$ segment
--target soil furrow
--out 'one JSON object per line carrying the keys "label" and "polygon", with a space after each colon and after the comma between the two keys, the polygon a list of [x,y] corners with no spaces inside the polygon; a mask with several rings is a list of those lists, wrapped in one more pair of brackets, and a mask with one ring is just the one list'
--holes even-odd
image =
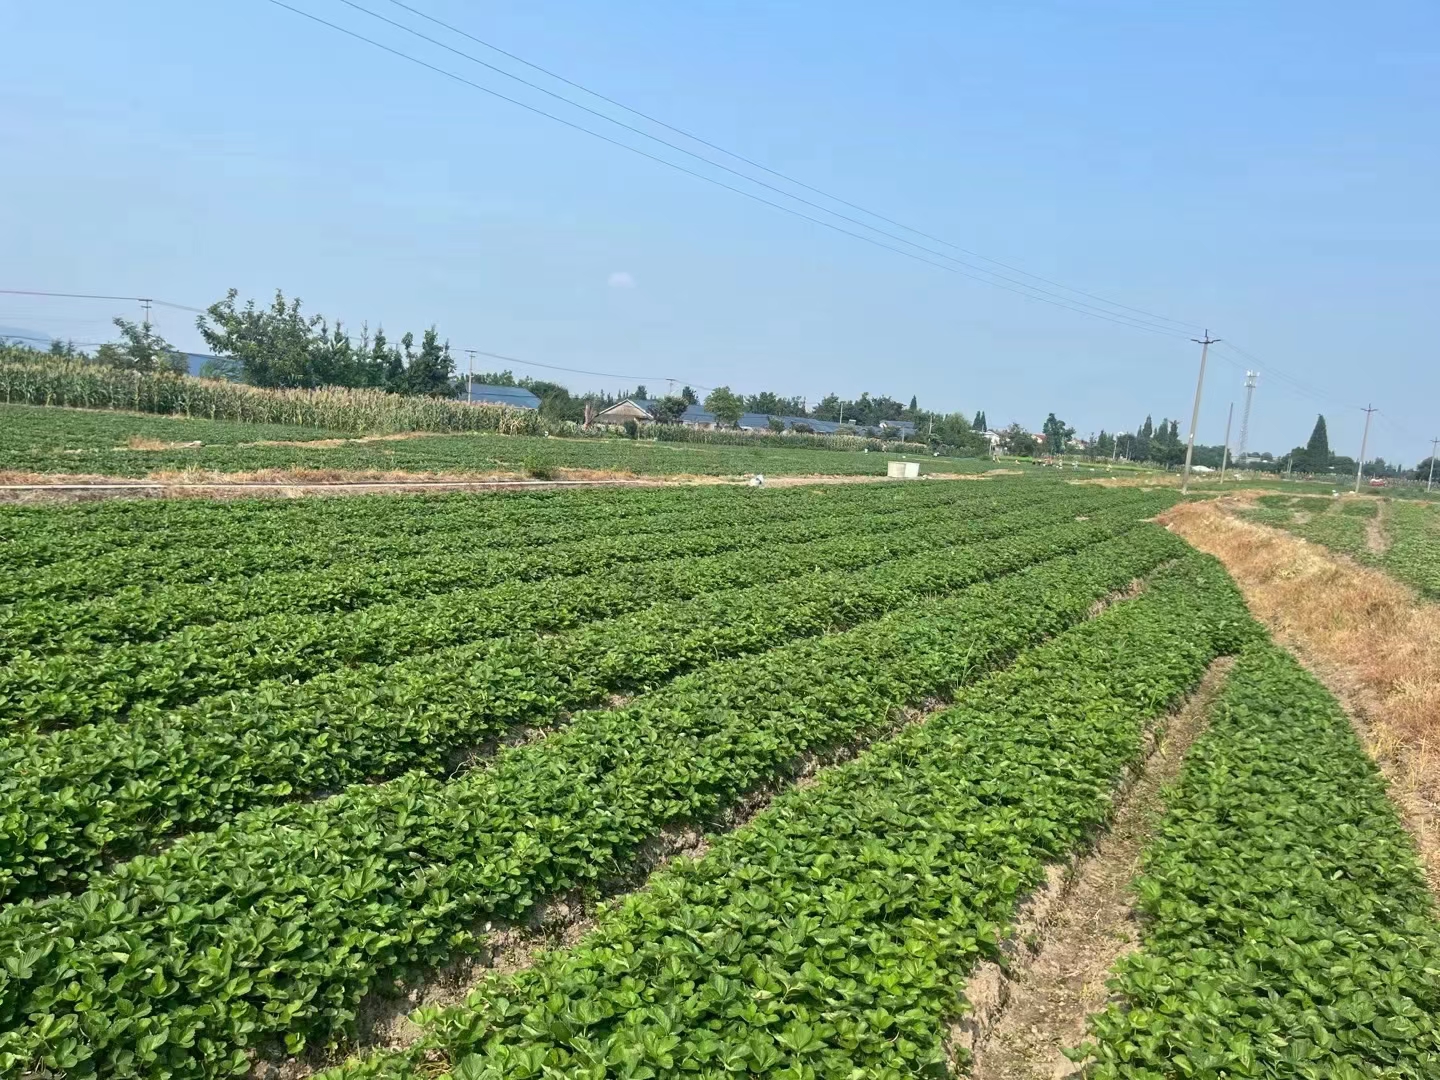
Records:
{"label": "soil furrow", "polygon": [[1080,1068],[1064,1054],[1083,1040],[1087,1016],[1105,1006],[1109,971],[1120,957],[1138,945],[1139,929],[1133,910],[1131,884],[1139,872],[1142,853],[1163,812],[1163,790],[1178,777],[1186,752],[1207,724],[1212,705],[1223,685],[1234,658],[1216,659],[1197,689],[1152,730],[1146,754],[1120,785],[1111,825],[1088,854],[1053,866],[1047,884],[1026,902],[1010,939],[1006,968],[986,963],[971,977],[965,993],[974,1011],[952,1032],[952,1044],[973,1054],[968,1073],[977,1080],[1047,1080],[1079,1074]]}

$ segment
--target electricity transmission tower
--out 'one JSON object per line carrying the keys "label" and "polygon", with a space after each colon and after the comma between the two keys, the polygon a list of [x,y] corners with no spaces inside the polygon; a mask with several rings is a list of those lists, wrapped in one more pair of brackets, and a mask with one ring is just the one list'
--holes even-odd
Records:
{"label": "electricity transmission tower", "polygon": [[1239,434],[1237,451],[1235,458],[1237,467],[1244,468],[1248,444],[1249,426],[1253,396],[1257,384],[1259,371],[1247,371],[1245,383],[1246,393]]}

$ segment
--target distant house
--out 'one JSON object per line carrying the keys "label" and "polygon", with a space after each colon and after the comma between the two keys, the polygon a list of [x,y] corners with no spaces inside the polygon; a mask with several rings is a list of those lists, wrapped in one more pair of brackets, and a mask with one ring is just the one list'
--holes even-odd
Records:
{"label": "distant house", "polygon": [[647,422],[653,420],[653,414],[647,406],[649,402],[642,402],[632,399],[625,399],[598,412],[593,418],[594,422],[604,424],[621,424],[628,420]]}
{"label": "distant house", "polygon": [[469,401],[473,404],[500,405],[523,409],[538,410],[541,403],[539,398],[529,390],[515,386],[480,384],[474,384],[470,391]]}

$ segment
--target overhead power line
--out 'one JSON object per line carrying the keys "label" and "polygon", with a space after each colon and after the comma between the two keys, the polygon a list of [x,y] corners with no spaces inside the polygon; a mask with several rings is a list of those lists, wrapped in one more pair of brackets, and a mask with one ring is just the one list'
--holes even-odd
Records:
{"label": "overhead power line", "polygon": [[[1116,302],[1094,293],[1071,287],[962,246],[831,193],[708,140],[686,129],[667,122],[557,73],[399,0],[388,0],[391,4],[420,18],[614,107],[802,189],[970,257],[983,261],[1051,286],[1138,315],[1190,331],[1200,329],[1199,325]],[[504,69],[485,64],[508,77],[518,78]],[[553,97],[553,92],[539,88]]]}
{"label": "overhead power line", "polygon": [[[822,213],[829,214],[843,221],[874,232],[900,243],[909,245],[929,254],[986,275],[1058,301],[1077,305],[1075,310],[1090,309],[1081,313],[1098,313],[1102,315],[1116,315],[1120,313],[1096,308],[1082,301],[1073,301],[1025,282],[976,265],[913,241],[865,221],[837,211],[820,203],[805,198],[706,156],[694,152],[633,125],[624,122],[546,87],[518,76],[511,72],[418,31],[400,22],[388,18],[353,0],[338,0],[342,3],[385,24],[473,63],[597,118],[696,160]],[[793,185],[813,191],[834,202],[848,206],[878,220],[886,221],[901,228],[958,251],[966,251],[957,246],[889,220],[878,214],[817,189],[733,154],[722,148],[706,142],[668,125],[661,125],[686,137],[778,177]],[[390,0],[400,7],[464,37],[490,48],[489,43],[432,18],[412,7]],[[648,120],[649,118],[622,105],[615,103],[620,108]],[[1138,309],[1129,309],[1148,319],[1153,317]],[[1112,307],[1121,307],[1099,297],[1093,297]],[[1056,285],[1062,289],[1074,292],[1078,290],[1068,290],[1066,286]],[[586,93],[591,93],[583,87],[577,87]],[[1126,320],[1132,316],[1119,315]],[[1174,321],[1158,317],[1163,321]],[[1022,270],[1017,270],[1022,274],[1027,274]]]}
{"label": "overhead power line", "polygon": [[187,311],[199,314],[205,314],[206,310],[149,297],[96,294],[84,294],[36,290],[0,289],[0,295],[12,295],[37,297],[136,302],[141,303],[152,303],[169,308]]}
{"label": "overhead power line", "polygon": [[[1077,313],[1168,337],[1183,338],[1181,331],[1161,327],[1118,312],[1103,312],[1081,302],[1065,300],[1022,282],[1018,286],[1002,283],[1011,280],[937,252],[764,183],[565,98],[559,98],[571,105],[703,162],[729,171],[751,183],[777,191],[783,196],[855,224],[950,262],[943,262],[809,214],[629,144],[508,95],[339,24],[279,0],[267,2],[313,22],[508,103],[675,170],[809,222],[947,272],[1034,300]],[[528,82],[377,14],[379,19],[532,87]],[[356,9],[374,15],[350,0],[341,0]],[[966,272],[952,262],[981,273]],[[535,86],[539,91],[558,97],[553,92]]]}

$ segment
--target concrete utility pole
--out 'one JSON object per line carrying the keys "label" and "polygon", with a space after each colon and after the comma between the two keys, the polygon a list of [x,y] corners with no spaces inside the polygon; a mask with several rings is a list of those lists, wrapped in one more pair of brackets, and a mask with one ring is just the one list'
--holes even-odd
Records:
{"label": "concrete utility pole", "polygon": [[1440,446],[1440,438],[1432,439],[1432,454],[1430,459],[1429,472],[1427,483],[1426,492],[1430,493],[1433,484],[1435,472],[1435,462],[1437,446]]}
{"label": "concrete utility pole", "polygon": [[1203,384],[1209,345],[1216,343],[1221,339],[1211,339],[1206,328],[1204,339],[1191,339],[1202,346],[1202,351],[1186,454],[1182,484],[1182,494],[1188,493],[1188,483],[1191,470],[1194,446],[1203,390]]}
{"label": "concrete utility pole", "polygon": [[1365,408],[1366,420],[1362,437],[1362,444],[1357,469],[1355,488],[1355,493],[1359,492],[1363,475],[1364,462],[1368,439],[1368,432],[1371,416],[1376,409],[1367,405]]}
{"label": "concrete utility pole", "polygon": [[1229,406],[1229,411],[1227,417],[1227,423],[1224,446],[1222,450],[1222,463],[1220,475],[1220,484],[1223,486],[1226,470],[1230,440],[1231,425],[1233,418],[1234,404],[1232,401]]}
{"label": "concrete utility pole", "polygon": [[143,311],[143,324],[147,331],[151,324],[151,316],[152,300],[141,297],[140,301]]}
{"label": "concrete utility pole", "polygon": [[1242,413],[1242,421],[1239,434],[1237,454],[1237,467],[1243,467],[1247,453],[1249,428],[1253,395],[1257,384],[1259,371],[1247,371],[1245,383],[1246,393],[1245,402]]}
{"label": "concrete utility pole", "polygon": [[468,349],[464,351],[467,353],[469,362],[467,378],[467,403],[473,403],[473,381],[475,356],[477,351],[473,349]]}

